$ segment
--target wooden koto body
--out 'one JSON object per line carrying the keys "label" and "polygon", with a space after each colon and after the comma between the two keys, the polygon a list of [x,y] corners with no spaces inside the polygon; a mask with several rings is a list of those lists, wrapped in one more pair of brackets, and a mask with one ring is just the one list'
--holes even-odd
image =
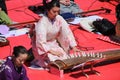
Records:
{"label": "wooden koto body", "polygon": [[68,55],[66,59],[62,60],[57,60],[53,62],[50,63],[50,66],[54,67],[60,70],[65,70],[66,69],[73,68],[79,65],[79,66],[82,65],[80,66],[90,65],[98,63],[102,61],[106,61],[111,60],[120,59],[120,50],[108,50],[110,51],[96,52],[84,52],[79,54],[78,52],[78,54],[74,54]]}

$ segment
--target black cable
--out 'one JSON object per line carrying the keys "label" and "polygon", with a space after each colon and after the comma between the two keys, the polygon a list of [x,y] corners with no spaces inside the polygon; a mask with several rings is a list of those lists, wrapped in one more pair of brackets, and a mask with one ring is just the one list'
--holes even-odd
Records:
{"label": "black cable", "polygon": [[[76,36],[75,39],[77,43],[77,48],[83,51],[95,50],[94,49],[94,47],[85,47],[78,45],[80,44],[78,38]],[[74,29],[76,30],[72,30],[73,32],[78,29]]]}

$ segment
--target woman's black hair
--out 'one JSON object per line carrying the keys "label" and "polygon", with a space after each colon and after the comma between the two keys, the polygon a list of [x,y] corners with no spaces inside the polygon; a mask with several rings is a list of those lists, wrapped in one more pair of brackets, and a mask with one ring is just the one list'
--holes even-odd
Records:
{"label": "woman's black hair", "polygon": [[28,54],[28,53],[27,49],[23,46],[15,46],[13,50],[13,55],[16,57],[20,56],[18,55],[21,54]]}
{"label": "woman's black hair", "polygon": [[60,7],[60,3],[59,0],[52,0],[49,2],[46,1],[48,0],[43,0],[43,5],[46,11],[47,9],[48,11],[54,7]]}

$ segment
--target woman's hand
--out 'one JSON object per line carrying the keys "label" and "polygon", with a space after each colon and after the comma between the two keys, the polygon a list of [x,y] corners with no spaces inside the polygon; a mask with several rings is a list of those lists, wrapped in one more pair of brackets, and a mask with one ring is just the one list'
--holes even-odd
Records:
{"label": "woman's hand", "polygon": [[49,53],[53,55],[58,56],[59,57],[64,55],[62,53],[58,51],[50,50]]}
{"label": "woman's hand", "polygon": [[74,52],[83,52],[75,46],[75,47],[72,48]]}

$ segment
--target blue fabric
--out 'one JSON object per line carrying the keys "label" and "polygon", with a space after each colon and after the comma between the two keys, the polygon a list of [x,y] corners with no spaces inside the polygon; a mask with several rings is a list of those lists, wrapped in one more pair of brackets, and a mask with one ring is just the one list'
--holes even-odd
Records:
{"label": "blue fabric", "polygon": [[69,13],[64,13],[60,14],[65,20],[74,19],[75,17],[75,15],[71,13],[67,12]]}

